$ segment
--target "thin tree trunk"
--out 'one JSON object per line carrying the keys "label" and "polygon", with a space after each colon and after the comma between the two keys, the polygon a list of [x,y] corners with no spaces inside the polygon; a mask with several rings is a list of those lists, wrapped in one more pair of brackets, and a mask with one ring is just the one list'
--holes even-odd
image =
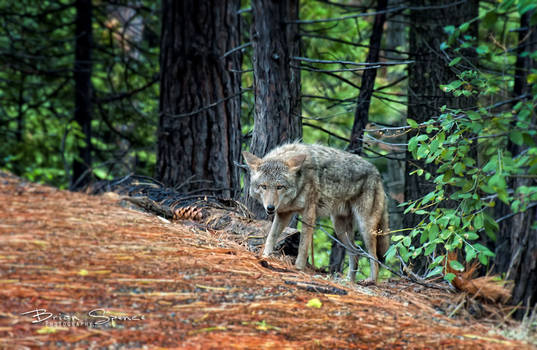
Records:
{"label": "thin tree trunk", "polygon": [[25,103],[24,98],[25,84],[25,78],[26,76],[21,74],[20,79],[18,99],[18,103],[17,124],[17,131],[16,138],[17,142],[22,142],[24,137],[24,127],[25,123],[24,114],[24,108],[23,108]]}
{"label": "thin tree trunk", "polygon": [[[508,219],[501,222],[496,244],[495,268],[497,272],[506,273],[506,279],[514,281],[514,287],[511,301],[513,305],[521,304],[526,307],[537,304],[537,230],[533,225],[537,219],[537,208],[533,207]],[[532,12],[528,12],[521,16],[520,22],[519,41],[517,51],[517,60],[515,66],[515,75],[513,93],[515,97],[531,92],[531,87],[528,83],[527,78],[530,70],[537,67],[537,62],[528,55],[522,55],[523,52],[537,52],[537,26],[530,24]],[[511,180],[510,187],[515,188],[522,186],[536,186],[535,179],[516,178]],[[514,157],[519,154],[526,148],[510,142],[508,147]],[[502,203],[498,207],[498,213],[503,216],[511,212],[509,207]],[[525,313],[525,308],[521,308],[514,314],[520,319]]]}
{"label": "thin tree trunk", "polygon": [[226,196],[236,196],[240,187],[238,170],[234,163],[240,161],[240,79],[241,53],[236,51],[224,57],[225,53],[239,46],[239,16],[240,0],[205,1],[189,0],[182,1],[164,0],[162,4],[161,63],[161,87],[156,176],[160,180],[167,185],[178,187],[181,191],[214,192]]}
{"label": "thin tree trunk", "polygon": [[[252,0],[253,23],[251,29],[251,37],[253,49],[254,86],[255,94],[254,126],[250,148],[250,152],[258,156],[263,156],[269,151],[280,144],[301,139],[302,133],[300,94],[300,70],[291,68],[292,56],[300,56],[300,46],[298,24],[286,23],[298,19],[298,0]],[[263,207],[248,195],[249,177],[245,179],[245,200],[249,209],[259,217],[265,217]]]}
{"label": "thin tree trunk", "polygon": [[[350,143],[348,147],[349,152],[357,154],[361,154],[362,150],[364,130],[368,122],[369,109],[374,88],[375,81],[377,73],[377,69],[367,69],[362,73],[361,85],[356,107],[354,120],[350,138]],[[387,0],[378,0],[376,11],[378,13],[375,17],[373,25],[372,32],[369,43],[369,50],[367,60],[368,63],[378,62],[385,21],[386,21],[386,15],[385,11],[387,7]]]}
{"label": "thin tree trunk", "polygon": [[75,4],[76,10],[75,33],[75,55],[74,70],[73,74],[75,83],[75,105],[74,118],[80,127],[83,134],[85,145],[77,147],[76,153],[78,158],[73,161],[73,175],[71,181],[71,189],[77,189],[87,184],[90,179],[90,170],[92,165],[91,148],[91,132],[92,110],[91,98],[92,90],[91,82],[92,64],[92,59],[91,55],[92,47],[92,5],[91,0],[77,0]]}
{"label": "thin tree trunk", "polygon": [[[364,130],[368,122],[369,109],[374,88],[377,73],[377,69],[368,69],[363,72],[361,81],[361,85],[356,107],[354,120],[349,143],[348,151],[355,154],[361,154],[362,150]],[[367,63],[378,62],[386,16],[387,0],[379,0],[375,11],[379,13],[375,17],[369,44],[369,50],[367,58]],[[331,273],[337,272],[341,272],[343,268],[343,262],[345,254],[345,248],[335,241],[332,241],[329,266]]]}

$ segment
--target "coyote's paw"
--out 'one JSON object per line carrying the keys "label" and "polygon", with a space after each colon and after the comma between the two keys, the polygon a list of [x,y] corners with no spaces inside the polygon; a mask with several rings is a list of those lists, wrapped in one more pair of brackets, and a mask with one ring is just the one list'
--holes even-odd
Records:
{"label": "coyote's paw", "polygon": [[297,256],[297,260],[295,262],[295,267],[299,270],[305,270],[306,266],[306,260],[304,259],[299,259]]}

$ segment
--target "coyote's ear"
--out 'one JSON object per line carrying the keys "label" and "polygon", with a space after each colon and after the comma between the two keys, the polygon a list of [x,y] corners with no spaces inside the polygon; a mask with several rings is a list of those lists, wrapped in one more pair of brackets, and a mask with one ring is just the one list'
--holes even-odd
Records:
{"label": "coyote's ear", "polygon": [[302,166],[302,165],[306,158],[306,155],[304,154],[301,154],[294,156],[288,160],[287,161],[286,163],[289,168],[290,171],[293,172],[297,172]]}
{"label": "coyote's ear", "polygon": [[249,152],[245,151],[243,151],[242,154],[248,166],[252,171],[256,171],[261,161],[261,159]]}

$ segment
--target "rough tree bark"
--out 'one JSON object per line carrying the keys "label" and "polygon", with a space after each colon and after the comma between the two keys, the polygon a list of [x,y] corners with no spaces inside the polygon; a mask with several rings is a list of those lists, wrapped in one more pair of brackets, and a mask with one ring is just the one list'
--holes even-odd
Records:
{"label": "rough tree bark", "polygon": [[[533,207],[527,210],[501,222],[496,244],[495,268],[497,272],[506,273],[506,279],[514,281],[514,286],[511,304],[516,305],[521,304],[525,306],[535,305],[537,301],[537,230],[534,225],[537,219],[537,208]],[[537,52],[537,26],[530,24],[532,12],[527,12],[520,18],[519,43],[517,49],[517,60],[515,66],[515,75],[513,93],[515,97],[531,92],[531,86],[527,80],[530,70],[537,68],[537,62],[528,55],[522,55],[523,52]],[[510,188],[517,188],[521,186],[536,186],[536,179],[516,178],[510,181]],[[524,145],[520,146],[510,142],[508,146],[513,156],[518,155],[526,149]],[[502,216],[510,214],[510,209],[504,205],[498,205],[498,214]],[[526,311],[524,307],[515,312],[516,317],[521,318]]]}
{"label": "rough tree bark", "polygon": [[78,158],[73,161],[73,171],[70,188],[74,190],[83,187],[89,182],[91,173],[90,172],[92,162],[91,151],[91,137],[92,105],[91,101],[92,87],[91,83],[92,61],[91,53],[92,45],[92,5],[91,0],[77,0],[75,4],[76,11],[75,30],[75,57],[73,74],[75,83],[75,105],[74,118],[80,127],[84,136],[85,145],[77,147],[76,153]]}
{"label": "rough tree bark", "polygon": [[[377,68],[373,69],[368,69],[363,72],[361,81],[361,85],[356,107],[352,130],[351,131],[350,142],[347,150],[352,153],[360,155],[362,150],[364,130],[368,122],[369,109],[374,88],[377,72]],[[387,0],[378,0],[376,10],[379,14],[375,15],[372,31],[369,43],[369,50],[367,58],[368,63],[378,62],[384,28],[386,17]],[[329,264],[329,268],[331,273],[342,271],[345,252],[345,248],[335,241],[332,242]]]}
{"label": "rough tree bark", "polygon": [[240,0],[205,1],[189,0],[181,1],[163,0],[162,8],[161,57],[161,87],[156,176],[164,184],[177,187],[184,192],[216,192],[224,196],[236,196],[240,187],[238,170],[234,163],[240,160],[240,71],[241,55],[239,50],[224,56],[224,54],[240,45],[239,14]]}
{"label": "rough tree bark", "polygon": [[[448,65],[450,60],[440,50],[440,44],[448,38],[443,29],[447,25],[457,26],[478,16],[478,0],[468,0],[462,3],[449,0],[414,0],[410,2],[413,8],[410,13],[409,52],[414,63],[409,66],[408,97],[408,117],[419,123],[427,121],[432,117],[440,115],[440,109],[444,104],[451,108],[463,108],[475,106],[475,98],[455,97],[449,93],[443,92],[439,86],[448,83],[456,78],[456,73]],[[411,154],[407,152],[407,170],[405,174],[405,201],[418,199],[434,189],[434,184],[415,174],[411,176],[409,173],[418,168],[433,171],[434,165],[413,159]],[[422,217],[408,213],[404,218],[403,226],[407,228],[414,228],[419,222]],[[477,36],[477,21],[473,23],[468,30],[468,35]],[[466,52],[467,59],[475,60],[474,50]],[[414,136],[410,134],[408,138]]]}
{"label": "rough tree bark", "polygon": [[[443,28],[448,25],[458,26],[478,16],[479,0],[467,0],[463,2],[454,2],[450,0],[411,0],[413,8],[410,12],[409,52],[414,63],[409,66],[408,93],[408,105],[407,116],[419,123],[424,122],[441,114],[440,109],[444,104],[449,108],[466,108],[476,106],[476,98],[468,97],[455,97],[451,94],[443,92],[440,88],[440,84],[446,84],[456,79],[456,71],[448,66],[450,60],[447,56],[456,57],[449,51],[443,53],[440,49],[440,44],[448,38]],[[424,160],[415,160],[408,151],[406,157],[405,187],[404,199],[408,202],[421,198],[434,189],[435,185],[431,182],[416,174],[410,175],[412,171],[420,168],[434,174],[435,164],[426,164]],[[408,213],[403,217],[403,228],[413,228],[422,220],[421,216]],[[419,274],[423,273],[427,267],[427,259],[419,259],[414,262],[414,271]],[[475,62],[476,56],[474,49],[461,52],[468,60]],[[466,34],[477,36],[477,21],[473,21]],[[410,139],[414,134],[410,133],[406,136]]]}
{"label": "rough tree bark", "polygon": [[[253,23],[251,27],[251,37],[253,49],[254,86],[255,94],[254,126],[250,148],[250,152],[261,157],[275,147],[283,143],[301,139],[302,133],[300,94],[300,70],[291,68],[292,57],[300,55],[299,25],[291,22],[297,20],[299,15],[298,0],[252,0]],[[245,202],[249,209],[257,216],[261,218],[266,217],[262,206],[248,195],[249,177],[245,178]]]}
{"label": "rough tree bark", "polygon": [[[404,183],[406,164],[405,159],[404,146],[393,146],[393,152],[390,154],[391,158],[386,159],[387,165],[387,170],[385,177],[386,191],[391,200],[389,202],[390,224],[390,230],[398,230],[403,228],[403,216],[404,208],[398,206],[403,202],[404,190]],[[408,51],[408,43],[406,33],[406,23],[405,16],[400,13],[387,19],[385,42],[386,49],[391,50],[400,50],[404,52]],[[393,136],[390,135],[389,142],[396,144],[406,144],[406,134],[399,132],[395,132]],[[395,81],[406,76],[406,72],[402,72],[391,69],[387,71],[387,81]],[[406,59],[408,55],[396,52],[389,51],[385,53],[394,59]],[[406,122],[404,114],[400,118],[395,124],[397,126],[404,126]],[[388,7],[394,7],[399,4],[399,0],[388,0]],[[406,79],[402,84],[405,89]]]}

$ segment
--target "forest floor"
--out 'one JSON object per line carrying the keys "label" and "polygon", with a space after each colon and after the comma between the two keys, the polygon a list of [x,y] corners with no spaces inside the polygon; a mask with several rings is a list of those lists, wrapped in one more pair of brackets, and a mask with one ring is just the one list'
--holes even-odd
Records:
{"label": "forest floor", "polygon": [[120,206],[118,196],[111,195],[91,196],[34,184],[0,173],[0,348],[140,348],[144,347],[218,349],[228,348],[245,349],[347,348],[368,349],[530,349],[536,347],[514,338],[522,325],[507,319],[475,319],[457,305],[462,299],[458,294],[395,280],[368,287],[337,283],[325,276],[315,275],[312,271],[297,272],[286,259],[274,258],[263,260],[229,237],[233,233],[207,230],[195,225],[179,222],[168,222],[153,215]]}

